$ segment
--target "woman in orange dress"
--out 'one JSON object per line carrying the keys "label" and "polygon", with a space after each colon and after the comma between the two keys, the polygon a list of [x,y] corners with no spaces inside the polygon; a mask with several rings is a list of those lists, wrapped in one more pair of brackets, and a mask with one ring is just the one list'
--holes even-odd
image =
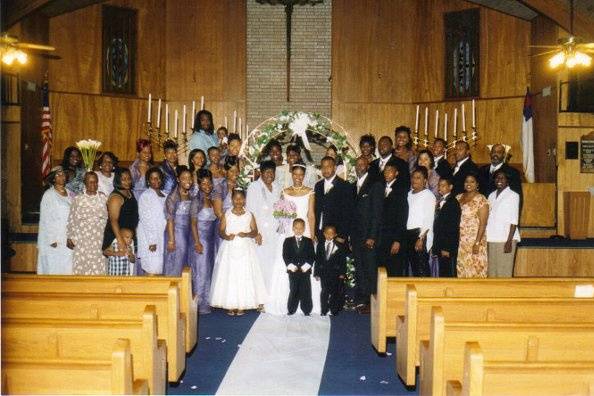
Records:
{"label": "woman in orange dress", "polygon": [[486,278],[488,264],[486,235],[485,231],[489,212],[487,199],[479,192],[479,185],[477,175],[470,174],[465,178],[464,187],[465,192],[457,196],[461,209],[460,232],[460,239],[457,262],[457,276],[460,278]]}

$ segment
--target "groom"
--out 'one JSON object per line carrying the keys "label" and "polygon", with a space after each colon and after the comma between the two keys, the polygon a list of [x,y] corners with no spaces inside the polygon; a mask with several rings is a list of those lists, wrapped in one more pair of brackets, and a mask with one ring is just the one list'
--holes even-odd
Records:
{"label": "groom", "polygon": [[324,226],[329,225],[335,225],[337,234],[336,240],[341,243],[347,242],[351,231],[351,221],[354,211],[354,190],[351,185],[336,175],[336,163],[334,158],[327,156],[321,160],[321,171],[323,178],[315,184],[315,205],[316,227],[316,236],[318,241],[324,241],[323,230]]}

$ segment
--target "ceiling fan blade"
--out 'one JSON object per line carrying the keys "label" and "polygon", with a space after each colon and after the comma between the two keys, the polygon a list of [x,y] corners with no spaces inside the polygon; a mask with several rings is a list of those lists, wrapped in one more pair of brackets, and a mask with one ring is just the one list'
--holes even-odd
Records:
{"label": "ceiling fan blade", "polygon": [[594,43],[581,43],[583,44],[579,44],[578,47],[585,47],[589,49],[594,49]]}
{"label": "ceiling fan blade", "polygon": [[557,45],[530,45],[527,47],[532,48],[559,48],[559,46]]}
{"label": "ceiling fan blade", "polygon": [[51,46],[38,44],[28,43],[16,43],[15,46],[21,48],[36,50],[49,51],[55,51],[55,47]]}
{"label": "ceiling fan blade", "polygon": [[45,53],[39,53],[37,54],[32,55],[35,56],[40,57],[42,58],[52,60],[61,60],[62,58],[61,56],[53,54]]}
{"label": "ceiling fan blade", "polygon": [[534,57],[546,55],[558,52],[558,50],[550,50],[552,51],[547,51],[540,53],[532,55]]}

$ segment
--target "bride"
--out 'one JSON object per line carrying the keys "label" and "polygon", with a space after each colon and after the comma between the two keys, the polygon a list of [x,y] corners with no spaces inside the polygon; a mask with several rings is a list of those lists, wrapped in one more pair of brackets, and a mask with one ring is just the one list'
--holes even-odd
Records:
{"label": "bride", "polygon": [[[295,163],[291,169],[291,173],[293,184],[291,187],[286,188],[282,191],[281,198],[292,202],[296,205],[297,218],[302,218],[305,222],[305,229],[304,236],[311,238],[315,233],[315,226],[314,191],[310,188],[303,185],[306,167],[303,163]],[[292,227],[287,227],[286,233],[280,236],[275,260],[273,264],[271,286],[269,293],[269,299],[265,306],[265,312],[274,315],[286,315],[289,292],[289,279],[286,266],[282,257],[282,248],[285,238],[293,236]],[[312,274],[311,279],[311,286],[313,305],[312,313],[320,314],[320,299],[321,285]],[[302,312],[298,308],[298,312]]]}

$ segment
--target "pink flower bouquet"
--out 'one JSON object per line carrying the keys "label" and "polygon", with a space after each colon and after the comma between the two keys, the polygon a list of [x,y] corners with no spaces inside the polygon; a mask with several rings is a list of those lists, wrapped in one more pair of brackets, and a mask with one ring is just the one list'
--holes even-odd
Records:
{"label": "pink flower bouquet", "polygon": [[291,224],[291,220],[297,218],[296,205],[292,202],[283,198],[282,198],[274,204],[273,209],[273,217],[279,221],[279,226],[277,232],[282,234],[286,234],[290,228]]}

